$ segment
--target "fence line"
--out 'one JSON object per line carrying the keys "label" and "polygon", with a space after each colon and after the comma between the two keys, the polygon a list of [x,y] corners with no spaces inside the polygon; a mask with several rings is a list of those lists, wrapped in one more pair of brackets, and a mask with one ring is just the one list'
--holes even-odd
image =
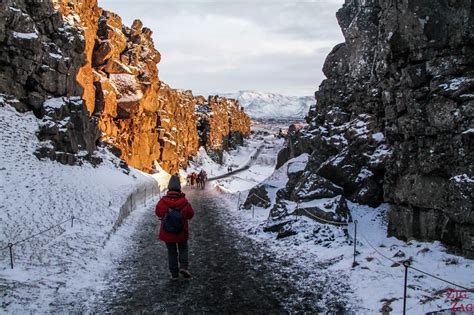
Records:
{"label": "fence line", "polygon": [[92,223],[79,218],[73,218],[88,225],[93,226],[97,226],[102,227],[106,226],[104,224],[96,223]]}
{"label": "fence line", "polygon": [[262,201],[268,204],[271,203],[270,201],[266,200],[259,196],[254,193],[253,193],[249,196],[247,196],[247,199],[255,196],[256,197]]}
{"label": "fence line", "polygon": [[437,276],[431,274],[427,272],[421,270],[412,266],[408,267],[420,273],[424,274],[433,278],[447,283],[452,285],[463,289],[470,292],[474,292],[474,288],[468,288],[452,282],[441,278]]}
{"label": "fence line", "polygon": [[[463,285],[460,285],[448,280],[439,277],[430,273],[417,268],[412,265],[414,263],[410,262],[410,265],[406,267],[412,269],[418,272],[438,280],[463,289],[470,292],[474,292],[474,288],[468,288]],[[389,260],[394,263],[399,264],[401,263],[399,262],[398,262],[387,256],[383,254],[372,245],[362,233],[361,234],[364,239],[369,245],[370,247],[374,249],[376,253],[388,260]]]}
{"label": "fence line", "polygon": [[20,243],[22,243],[31,239],[35,237],[45,233],[55,228],[60,226],[65,223],[73,219],[73,217],[70,218],[59,223],[46,229],[39,232],[33,235],[26,237],[26,238],[19,241],[14,242],[10,242],[6,247],[0,248],[0,250],[4,250],[12,246],[14,246]]}
{"label": "fence line", "polygon": [[[407,261],[403,261],[404,265],[406,269],[412,269],[418,272],[426,275],[443,282],[447,283],[451,285],[465,290],[469,292],[474,292],[474,288],[469,288],[463,285],[460,285],[451,281],[441,278],[428,272],[422,270],[413,266],[411,262]],[[313,214],[304,208],[300,208],[299,202],[296,209],[300,209],[304,211],[308,216],[310,218],[321,223],[320,221],[335,225],[342,226],[347,226],[350,224],[354,224],[357,229],[357,219],[352,222],[338,222],[325,219]],[[365,241],[377,254],[386,259],[396,264],[401,264],[398,262],[384,254],[375,247],[365,236],[365,235],[359,232]],[[357,240],[355,237],[354,242],[354,262],[353,266],[355,266],[356,246]],[[267,203],[269,203],[256,194],[252,194],[250,197],[254,196]],[[411,309],[418,304],[418,303],[408,308]],[[238,205],[238,209],[240,209],[240,205]],[[239,201],[240,199],[240,193],[239,195]],[[250,198],[247,195],[247,199]]]}
{"label": "fence line", "polygon": [[337,225],[346,225],[346,226],[354,222],[340,222],[327,220],[319,217],[311,213],[307,210],[304,208],[298,208],[297,206],[297,209],[300,209],[307,213],[307,214],[315,220],[319,220],[330,224]]}
{"label": "fence line", "polygon": [[[36,237],[52,230],[52,229],[60,227],[64,224],[70,221],[71,223],[71,229],[74,224],[74,220],[84,223],[91,226],[105,227],[106,225],[98,223],[93,223],[74,216],[73,214],[71,217],[36,233],[18,241],[13,242],[9,242],[6,246],[0,248],[0,252],[4,250],[9,249],[10,255],[10,261],[11,269],[15,268],[14,267],[13,247],[21,243],[26,242]],[[124,215],[123,211],[124,207],[128,208],[128,204],[130,201],[130,208],[128,214],[133,210],[133,196],[138,195],[141,191],[138,189],[133,191],[127,198],[125,202],[121,207],[119,213],[119,217],[112,229],[114,232],[117,226],[117,222],[120,221],[122,215]],[[147,196],[154,198],[155,194],[154,190],[156,185],[152,185],[152,194],[147,194],[148,189],[146,186],[142,192],[144,193],[144,197],[143,201],[145,207],[146,203]],[[158,183],[158,193],[161,199],[161,193],[160,188]],[[135,203],[135,209],[138,204],[138,199]],[[58,236],[62,234],[61,232]]]}
{"label": "fence line", "polygon": [[[459,288],[466,290],[468,292],[474,292],[474,288],[469,288],[467,287],[442,278],[420,269],[413,266],[411,261],[407,260],[401,262],[405,269],[404,272],[404,286],[403,309],[403,314],[405,315],[407,310],[410,310],[422,302],[420,301],[408,308],[406,308],[407,296],[407,291],[408,287],[407,283],[408,279],[408,269],[411,269],[425,275]],[[322,221],[330,224],[339,225],[344,225],[355,224],[354,243],[354,261],[352,266],[354,267],[358,265],[356,262],[355,258],[357,254],[356,251],[356,245],[357,241],[356,237],[357,229],[357,221],[344,223],[327,220],[319,217],[302,208],[302,209],[308,216],[314,220],[318,221]],[[400,265],[400,262],[398,262],[384,254],[380,251],[368,241],[364,234],[360,233],[362,237],[369,246],[379,255],[395,264]],[[299,204],[297,204],[297,209],[299,209]]]}
{"label": "fence line", "polygon": [[[267,204],[271,204],[271,202],[262,198],[254,193],[250,194],[252,195],[246,197],[246,200],[251,197],[255,196],[256,197]],[[241,208],[245,203],[244,201],[241,205],[240,202],[240,197],[241,195],[239,191],[239,195],[237,205],[237,209],[240,210]],[[252,203],[252,207],[254,206]]]}

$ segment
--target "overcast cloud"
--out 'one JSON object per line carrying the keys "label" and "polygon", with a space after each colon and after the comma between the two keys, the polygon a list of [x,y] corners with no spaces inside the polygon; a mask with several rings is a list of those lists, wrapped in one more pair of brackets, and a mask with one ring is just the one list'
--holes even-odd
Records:
{"label": "overcast cloud", "polygon": [[334,13],[342,6],[344,0],[187,0],[99,0],[99,4],[105,9],[113,11],[121,15],[125,24],[130,25],[136,17],[141,19],[146,27],[152,28],[155,45],[162,55],[162,60],[158,66],[161,79],[176,88],[192,89],[195,95],[216,94],[222,92],[235,92],[239,90],[253,90],[273,92],[290,95],[312,95],[324,77],[321,70],[325,58],[335,44],[344,41]]}

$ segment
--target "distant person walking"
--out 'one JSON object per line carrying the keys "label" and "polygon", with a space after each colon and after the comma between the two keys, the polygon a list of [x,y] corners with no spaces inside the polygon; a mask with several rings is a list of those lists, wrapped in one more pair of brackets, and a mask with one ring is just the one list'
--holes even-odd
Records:
{"label": "distant person walking", "polygon": [[159,239],[165,242],[168,252],[168,262],[171,275],[171,280],[178,280],[180,274],[185,278],[191,278],[191,274],[188,269],[189,265],[188,256],[188,246],[187,242],[189,235],[189,229],[188,222],[194,215],[194,211],[191,205],[185,197],[181,190],[181,186],[179,176],[173,175],[169,181],[167,194],[160,199],[155,208],[155,214],[160,218],[161,222],[159,235]]}

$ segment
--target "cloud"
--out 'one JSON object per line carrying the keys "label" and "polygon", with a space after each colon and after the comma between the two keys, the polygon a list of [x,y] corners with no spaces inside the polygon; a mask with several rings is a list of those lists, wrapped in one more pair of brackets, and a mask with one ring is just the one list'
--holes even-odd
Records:
{"label": "cloud", "polygon": [[136,0],[132,6],[128,0],[106,0],[99,3],[104,8],[119,13],[126,24],[131,24],[135,18],[139,18],[154,31],[155,45],[162,55],[162,62],[158,65],[160,72],[160,78],[174,87],[191,89],[200,94],[235,91],[245,89],[261,90],[294,95],[312,95],[323,78],[321,69],[325,58],[333,46],[343,40],[334,14],[342,4],[344,0],[328,0],[324,1],[308,0],[261,0],[257,1],[241,0],[166,1]]}

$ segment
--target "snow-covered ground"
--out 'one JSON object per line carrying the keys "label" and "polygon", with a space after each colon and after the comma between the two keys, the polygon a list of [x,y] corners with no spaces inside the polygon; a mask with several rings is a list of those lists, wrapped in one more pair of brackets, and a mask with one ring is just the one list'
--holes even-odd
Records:
{"label": "snow-covered ground", "polygon": [[[145,203],[145,194],[148,201],[153,194],[157,194],[157,179],[163,183],[168,175],[163,171],[153,176],[131,169],[129,174],[118,166],[120,161],[106,150],[99,150],[96,154],[104,160],[97,168],[86,162],[81,166],[66,166],[49,160],[39,161],[33,154],[39,143],[35,133],[38,129],[39,120],[31,113],[20,114],[13,108],[0,102],[0,281],[1,295],[0,312],[15,313],[22,313],[28,310],[41,313],[50,312],[49,304],[53,303],[59,292],[65,289],[73,291],[79,286],[87,284],[91,277],[87,276],[94,268],[90,266],[96,259],[103,246],[124,215],[129,210],[130,200],[129,196],[133,194],[132,209],[138,208]],[[9,243],[13,243],[14,269],[10,267]],[[28,238],[62,222],[62,224],[40,235]]]}
{"label": "snow-covered ground", "polygon": [[[243,186],[241,192],[232,194],[225,191],[217,183],[216,188],[227,202],[227,212],[223,213],[224,218],[230,222],[245,236],[253,239],[274,252],[277,257],[294,262],[299,270],[312,270],[314,261],[328,261],[327,274],[342,272],[347,275],[354,293],[353,297],[346,301],[349,310],[359,313],[378,313],[384,310],[401,314],[403,306],[404,268],[400,263],[407,259],[412,261],[412,266],[441,278],[468,288],[474,288],[474,261],[447,253],[446,249],[438,242],[424,242],[412,241],[405,243],[393,237],[387,237],[386,219],[389,206],[384,204],[377,208],[372,208],[348,202],[354,220],[358,220],[357,233],[357,253],[356,260],[359,265],[353,268],[353,249],[354,224],[350,224],[347,228],[319,223],[307,217],[289,216],[286,229],[297,233],[277,240],[277,233],[262,231],[269,223],[269,209],[256,207],[253,215],[251,210],[240,210],[237,205],[238,199],[242,203],[248,193],[247,187]],[[449,288],[462,289],[409,269],[407,309],[409,314],[418,314],[441,310],[449,310],[453,305]],[[274,204],[277,190],[286,184],[288,165],[304,164],[309,156],[303,155],[289,161],[265,181],[272,204]],[[474,293],[463,293],[468,296],[461,299],[456,306],[469,310],[474,300]],[[299,283],[303,289],[311,283]],[[238,190],[235,184],[234,190]]]}
{"label": "snow-covered ground", "polygon": [[[97,155],[105,161],[96,167],[86,162],[79,166],[66,166],[49,160],[39,161],[33,154],[39,143],[36,134],[40,121],[31,113],[20,114],[0,98],[0,104],[0,202],[0,287],[2,292],[0,311],[8,313],[21,313],[29,310],[42,313],[68,308],[60,303],[74,303],[74,296],[81,295],[81,301],[85,301],[92,288],[100,287],[100,279],[113,264],[113,260],[124,254],[120,244],[126,242],[127,235],[137,228],[134,224],[145,212],[145,204],[149,205],[158,198],[158,186],[165,190],[169,175],[156,164],[157,173],[150,176],[132,168],[128,171],[119,167],[120,160],[105,150],[98,150]],[[226,165],[214,164],[204,151],[194,161],[201,161],[210,174],[221,174],[227,172],[227,165],[236,168],[249,162],[250,158],[263,142],[266,146],[256,162],[259,166],[251,166],[246,172],[235,174],[235,178],[254,172],[260,177],[249,180],[245,184],[245,177],[238,185],[250,188],[272,172],[275,161],[272,155],[277,152],[284,141],[273,136],[256,134],[254,139],[248,140],[247,147],[240,147],[225,156]],[[13,243],[14,269],[10,267],[9,243]],[[119,233],[113,233],[125,218],[125,222],[119,229]],[[202,166],[195,162],[194,169]],[[229,181],[228,189],[233,189]],[[133,209],[132,216],[127,214]]]}
{"label": "snow-covered ground", "polygon": [[237,99],[242,107],[244,107],[246,112],[251,118],[258,119],[296,119],[301,120],[308,112],[310,106],[316,103],[314,96],[305,96],[301,97],[293,96],[287,96],[279,94],[254,91],[240,91],[235,93],[225,93],[220,95],[230,98]]}

